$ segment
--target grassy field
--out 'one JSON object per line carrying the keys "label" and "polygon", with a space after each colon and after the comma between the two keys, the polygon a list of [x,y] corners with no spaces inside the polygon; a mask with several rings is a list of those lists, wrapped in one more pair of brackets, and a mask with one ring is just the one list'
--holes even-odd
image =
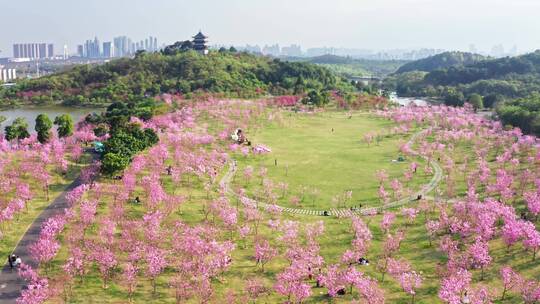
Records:
{"label": "grassy field", "polygon": [[[288,186],[285,196],[279,198],[278,203],[284,206],[292,206],[290,199],[294,196],[301,197],[304,191],[306,196],[297,208],[327,209],[333,207],[332,198],[348,190],[353,190],[353,197],[347,206],[355,205],[374,206],[380,203],[377,197],[378,182],[375,177],[375,171],[385,168],[391,177],[402,179],[404,170],[412,160],[401,163],[392,162],[399,154],[399,146],[408,140],[415,131],[405,135],[387,135],[394,124],[364,113],[353,113],[352,118],[343,112],[329,112],[314,114],[299,114],[283,111],[279,117],[247,130],[247,134],[254,144],[265,144],[273,150],[271,154],[245,157],[235,152],[234,157],[238,161],[239,169],[232,188],[246,187],[249,194],[261,196],[261,178],[256,176],[247,183],[241,172],[247,166],[252,166],[256,172],[262,167],[268,168],[268,176],[274,183],[285,182]],[[243,241],[236,232],[222,231],[221,240],[231,239],[237,244],[232,257],[232,264],[225,273],[213,280],[214,294],[211,303],[225,303],[226,295],[232,292],[240,296],[237,303],[246,303],[244,288],[246,279],[261,278],[271,290],[277,274],[289,265],[283,256],[287,246],[278,240],[279,235],[266,224],[273,217],[265,212],[257,237],[252,233]],[[426,220],[439,217],[435,212],[420,214],[412,224],[407,224],[399,210],[392,210],[398,215],[392,233],[399,228],[405,230],[405,238],[397,256],[410,262],[413,269],[421,273],[425,280],[416,297],[416,303],[441,303],[437,296],[440,279],[436,271],[438,266],[446,262],[446,256],[437,250],[437,240],[430,244],[425,227]],[[474,284],[481,283],[489,286],[493,294],[499,298],[501,291],[500,266],[506,264],[521,272],[526,277],[537,278],[540,271],[540,260],[533,261],[529,252],[517,247],[507,251],[501,240],[490,241],[490,253],[493,258],[492,264],[485,272],[485,279],[480,283],[480,270],[472,271]],[[283,213],[278,218],[282,221],[297,221],[302,225],[323,221],[326,233],[318,239],[325,264],[330,265],[339,262],[342,253],[351,247],[353,236],[350,219],[332,217],[306,216]],[[95,265],[82,281],[77,280],[67,303],[128,303],[126,289],[122,284],[120,269],[116,270],[109,287],[105,289]],[[180,208],[168,217],[163,225],[171,225],[177,220],[193,225],[205,222],[203,206],[213,199],[212,195],[208,197],[201,183],[190,184],[185,179],[177,185],[164,173],[163,184],[168,193],[181,193],[190,197]],[[380,228],[381,215],[363,218],[373,234],[373,240],[366,256],[372,263],[368,266],[358,266],[359,270],[378,280],[385,293],[386,303],[410,303],[410,297],[401,290],[398,282],[387,275],[383,283],[375,265],[381,256],[386,235]],[[134,303],[175,303],[174,292],[168,283],[173,273],[173,269],[168,269],[158,278],[156,295],[152,294],[150,281],[140,274],[134,297]],[[269,240],[279,251],[280,255],[267,264],[264,272],[255,264],[253,247],[256,237]],[[327,296],[325,288],[316,288],[312,280],[312,296],[304,303],[349,303],[358,297],[357,292],[332,299]],[[54,276],[56,282],[61,284],[63,279],[62,266],[68,254],[64,245],[49,271],[49,275]],[[129,218],[140,218],[146,210],[140,205],[127,204],[125,208]],[[100,197],[99,213],[103,215],[110,212],[111,193]],[[259,299],[256,303],[283,303],[285,298],[273,292]],[[381,142],[368,145],[361,140],[367,131],[383,135]],[[409,186],[416,190],[431,178],[418,172]],[[511,292],[503,303],[522,303],[521,298]],[[456,194],[462,194],[464,181],[458,178]],[[460,159],[470,151],[467,146],[457,150]],[[96,235],[99,228],[98,223],[87,231],[87,235]],[[49,303],[60,303],[62,299],[52,299]],[[311,194],[313,189],[319,189],[317,196]],[[105,184],[113,184],[110,180],[100,180]],[[231,204],[238,204],[235,199],[231,197]],[[63,235],[70,235],[69,228]],[[188,303],[199,303],[194,299]],[[210,217],[208,221],[213,223],[214,219]],[[243,224],[240,218],[239,227]]]}
{"label": "grassy field", "polygon": [[[389,129],[393,126],[391,122],[373,117],[366,113],[356,113],[350,117],[344,112],[325,112],[309,115],[304,114],[286,113],[284,119],[278,122],[272,122],[257,130],[253,135],[248,129],[248,136],[254,144],[263,144],[272,148],[272,153],[256,157],[244,157],[239,154],[235,156],[239,164],[235,187],[244,187],[253,193],[262,179],[256,176],[248,183],[242,173],[248,165],[254,168],[255,176],[261,168],[267,168],[269,177],[277,187],[280,182],[288,185],[287,190],[280,193],[278,202],[280,206],[323,210],[337,207],[346,208],[353,206],[377,206],[381,204],[377,193],[379,185],[375,175],[378,170],[385,170],[391,179],[401,179],[405,170],[412,161],[422,164],[422,159],[413,159],[402,162],[392,162],[400,155],[399,146],[409,140],[410,136],[396,135],[389,135]],[[417,190],[430,179],[418,173],[408,186],[413,190]],[[342,195],[347,191],[352,191],[352,198],[343,205],[333,202],[334,197]],[[366,133],[381,134],[381,142],[368,144],[363,140]],[[290,201],[293,197],[301,199],[296,206]]]}

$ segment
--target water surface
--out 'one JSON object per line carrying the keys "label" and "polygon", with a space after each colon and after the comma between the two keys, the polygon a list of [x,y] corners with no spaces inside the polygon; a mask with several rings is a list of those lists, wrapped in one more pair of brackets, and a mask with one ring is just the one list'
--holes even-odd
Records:
{"label": "water surface", "polygon": [[100,113],[104,111],[104,108],[93,108],[89,107],[79,108],[55,105],[56,106],[23,106],[19,108],[8,109],[0,111],[0,115],[6,117],[6,120],[0,125],[2,133],[5,126],[10,125],[16,118],[21,117],[25,118],[28,123],[30,132],[34,131],[36,117],[40,114],[46,114],[53,122],[55,117],[64,114],[69,114],[75,123],[82,119],[87,115],[91,113]]}

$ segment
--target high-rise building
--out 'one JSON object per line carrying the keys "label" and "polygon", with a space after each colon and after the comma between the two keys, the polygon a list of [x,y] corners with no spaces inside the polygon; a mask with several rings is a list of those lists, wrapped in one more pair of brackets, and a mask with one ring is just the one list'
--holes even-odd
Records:
{"label": "high-rise building", "polygon": [[135,54],[137,51],[144,50],[148,52],[153,52],[158,50],[157,39],[156,37],[149,36],[148,38],[135,42],[126,36],[119,36],[113,38],[112,42],[104,42],[103,44],[99,44],[97,37],[93,40],[87,40],[82,46],[82,52],[78,47],[78,55],[82,57],[90,58],[94,58],[105,57],[103,58],[122,57],[129,56]]}
{"label": "high-rise building", "polygon": [[282,48],[281,53],[283,55],[288,56],[299,57],[303,55],[302,52],[301,46],[299,45],[290,45],[292,46],[284,47]]}
{"label": "high-rise building", "polygon": [[103,57],[106,58],[110,58],[114,57],[114,49],[112,43],[113,42],[104,42],[103,45]]}
{"label": "high-rise building", "polygon": [[21,44],[21,57],[24,58],[30,58],[30,45],[28,44]]}
{"label": "high-rise building", "polygon": [[306,51],[308,57],[313,57],[331,54],[331,55],[335,54],[335,49],[333,48],[321,47],[323,48],[311,48]]}
{"label": "high-rise building", "polygon": [[19,44],[14,44],[13,47],[13,57],[16,58],[22,58],[22,49],[21,49]]}
{"label": "high-rise building", "polygon": [[261,47],[258,45],[253,45],[253,46],[248,44],[248,45],[241,47],[237,47],[237,49],[248,52],[257,54],[261,54],[262,52]]}
{"label": "high-rise building", "polygon": [[101,56],[99,40],[96,36],[94,40],[87,40],[84,45],[84,49],[83,56],[81,57],[92,58],[100,58]]}
{"label": "high-rise building", "polygon": [[85,57],[84,50],[84,46],[82,45],[78,45],[77,48],[77,55],[80,57]]}
{"label": "high-rise building", "polygon": [[47,58],[53,58],[54,56],[54,45],[52,44],[48,44],[47,49]]}
{"label": "high-rise building", "polygon": [[47,52],[47,44],[43,43],[40,43],[38,46],[38,51],[36,55],[36,57],[40,58],[46,58]]}
{"label": "high-rise building", "polygon": [[102,57],[101,56],[100,47],[100,43],[97,37],[95,37],[94,42],[94,58]]}
{"label": "high-rise building", "polygon": [[281,52],[281,49],[279,45],[277,44],[270,46],[266,45],[262,50],[262,52],[264,55],[279,56]]}
{"label": "high-rise building", "polygon": [[41,43],[23,43],[19,44],[13,44],[13,58],[27,58],[32,60],[50,58],[54,57],[54,48],[53,44]]}
{"label": "high-rise building", "polygon": [[0,83],[3,82],[7,82],[11,80],[15,80],[17,77],[16,70],[14,69],[4,69],[3,66],[0,66]]}
{"label": "high-rise building", "polygon": [[65,45],[63,47],[63,59],[66,60],[67,60],[69,56],[68,51],[68,47],[69,46]]}
{"label": "high-rise building", "polygon": [[129,39],[125,36],[121,36],[119,37],[115,37],[113,40],[114,50],[113,52],[115,57],[121,57],[126,56],[130,53],[132,52],[130,51],[131,45],[131,40]]}

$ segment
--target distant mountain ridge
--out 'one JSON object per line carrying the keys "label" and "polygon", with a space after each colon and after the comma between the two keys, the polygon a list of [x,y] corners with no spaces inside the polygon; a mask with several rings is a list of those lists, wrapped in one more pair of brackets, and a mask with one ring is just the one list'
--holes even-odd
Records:
{"label": "distant mountain ridge", "polygon": [[347,57],[329,54],[325,54],[327,55],[323,55],[309,58],[309,62],[319,64],[347,64],[352,63],[356,60],[351,57],[347,56]]}
{"label": "distant mountain ridge", "polygon": [[440,85],[449,85],[466,84],[481,80],[495,79],[506,80],[510,78],[514,79],[522,77],[524,75],[531,75],[540,76],[540,49],[534,52],[519,56],[485,60],[462,66],[453,66],[446,69],[433,71],[427,75],[425,79],[428,83]]}
{"label": "distant mountain ridge", "polygon": [[[492,100],[512,99],[526,97],[534,93],[540,92],[540,50],[520,56],[500,58],[486,58],[473,63],[452,65],[442,69],[441,64],[437,64],[438,68],[430,72],[416,70],[420,67],[416,61],[415,70],[395,74],[385,79],[384,89],[395,91],[401,96],[419,96],[441,98],[445,100],[454,99],[462,102],[472,94],[478,94]],[[431,57],[423,62],[440,62],[443,57],[438,55],[437,58]],[[409,70],[406,67],[400,70]],[[491,105],[491,101],[487,105]]]}
{"label": "distant mountain ridge", "polygon": [[384,77],[395,72],[401,66],[410,61],[402,60],[377,60],[356,58],[348,56],[341,56],[329,54],[319,56],[306,58],[294,57],[286,58],[287,61],[302,61],[324,66],[336,73],[344,77],[369,76]]}
{"label": "distant mountain ridge", "polygon": [[407,72],[418,71],[431,72],[440,69],[444,69],[452,67],[463,66],[472,64],[476,63],[490,59],[490,58],[482,55],[465,52],[454,51],[450,52],[446,52],[418,60],[407,63],[400,67],[397,71],[398,74]]}

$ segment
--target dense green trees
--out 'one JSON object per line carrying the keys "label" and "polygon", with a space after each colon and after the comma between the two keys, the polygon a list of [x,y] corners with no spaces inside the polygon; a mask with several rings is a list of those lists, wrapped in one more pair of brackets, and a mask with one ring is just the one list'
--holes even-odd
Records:
{"label": "dense green trees", "polygon": [[91,123],[95,125],[94,132],[96,136],[102,136],[107,133],[111,136],[104,143],[104,150],[101,157],[102,163],[102,172],[108,175],[112,175],[126,168],[136,154],[157,143],[159,139],[156,133],[151,129],[142,129],[139,124],[128,122],[132,116],[144,120],[150,120],[157,108],[155,101],[149,98],[139,98],[125,102],[119,101],[110,105],[105,112],[99,115],[95,114],[88,115],[85,120],[87,123]]}
{"label": "dense green trees", "polygon": [[467,102],[471,104],[475,110],[482,109],[484,106],[483,102],[483,98],[481,95],[474,93],[468,97],[468,98]]}
{"label": "dense green trees", "polygon": [[308,93],[306,97],[302,99],[302,103],[319,107],[323,106],[329,103],[330,101],[330,96],[328,92],[326,91],[321,92],[314,90],[313,90]]}
{"label": "dense green trees", "polygon": [[19,140],[30,137],[30,135],[28,131],[28,124],[24,118],[16,118],[11,125],[5,127],[5,139],[9,141],[17,139]]}
{"label": "dense green trees", "polygon": [[504,97],[502,95],[498,94],[489,94],[485,96],[484,95],[483,102],[484,106],[488,108],[495,108],[496,106],[504,101]]}
{"label": "dense green trees", "polygon": [[414,71],[419,71],[430,72],[438,70],[445,69],[451,67],[462,66],[471,64],[476,63],[488,59],[487,57],[481,55],[464,52],[459,52],[455,51],[453,52],[446,52],[432,56],[422,59],[410,62],[403,65],[397,70],[397,73],[402,73]]}
{"label": "dense green trees", "polygon": [[186,52],[193,49],[193,42],[189,40],[185,40],[187,41],[179,41],[174,43],[174,44],[167,46],[162,50],[162,54],[167,55],[175,55],[182,52]]}
{"label": "dense green trees", "polygon": [[[423,74],[410,74],[416,72],[398,73],[385,80],[384,87],[389,90],[395,90],[400,96],[424,96],[448,99],[448,90],[456,90],[467,96],[475,93],[485,97],[490,96],[485,102],[485,107],[491,107],[503,99],[510,99],[526,97],[535,92],[540,92],[540,50],[536,52],[520,56],[495,59],[486,59],[471,64],[452,66],[435,70]],[[416,62],[416,67],[421,66],[420,62]],[[435,59],[431,56],[427,61]],[[404,68],[400,71],[408,70]]]}
{"label": "dense green trees", "polygon": [[463,106],[465,102],[465,98],[462,92],[459,91],[452,88],[449,88],[445,91],[444,96],[444,100],[446,105],[453,106]]}
{"label": "dense green trees", "polygon": [[129,164],[130,159],[121,155],[113,153],[105,153],[102,158],[102,162],[101,171],[105,174],[109,176],[111,176],[120,171],[126,168]]}
{"label": "dense green trees", "polygon": [[105,142],[105,150],[102,159],[102,172],[106,174],[111,175],[126,168],[133,157],[139,152],[157,143],[159,139],[156,133],[151,129],[141,129],[138,124],[129,124],[123,127],[116,127],[112,133],[110,138]]}
{"label": "dense green trees", "polygon": [[509,125],[521,128],[523,132],[531,134],[540,135],[540,94],[534,94],[530,96],[531,97],[518,99],[511,101],[507,101],[496,109],[497,114],[500,119],[505,125]]}
{"label": "dense green trees", "polygon": [[[395,91],[401,96],[414,96],[417,92],[421,91],[424,86],[423,84],[424,78],[427,73],[419,71],[412,71],[414,72],[409,72],[397,74],[392,76],[385,79],[384,84],[384,88],[390,91]],[[422,95],[421,93],[417,95]]]}
{"label": "dense green trees", "polygon": [[61,115],[56,117],[53,124],[57,125],[57,129],[58,135],[61,138],[70,136],[73,134],[74,124],[72,119],[70,115],[68,114],[63,114]]}
{"label": "dense green trees", "polygon": [[37,133],[37,137],[39,142],[43,144],[49,141],[51,134],[52,122],[49,117],[45,114],[40,114],[36,117],[35,126],[35,130]]}
{"label": "dense green trees", "polygon": [[302,78],[304,91],[315,90],[354,90],[352,86],[324,67],[305,62],[285,62],[275,59],[229,50],[225,52],[212,51],[205,57],[193,51],[184,51],[183,48],[188,48],[187,43],[178,43],[167,48],[161,53],[143,53],[133,58],[123,58],[98,66],[77,66],[67,71],[32,80],[22,80],[15,86],[10,88],[4,93],[3,102],[40,102],[64,101],[68,105],[101,104],[109,104],[115,101],[128,101],[134,98],[150,97],[163,93],[182,93],[188,97],[199,92],[217,93],[232,97],[255,97],[269,94],[291,94],[298,90],[297,79]]}

